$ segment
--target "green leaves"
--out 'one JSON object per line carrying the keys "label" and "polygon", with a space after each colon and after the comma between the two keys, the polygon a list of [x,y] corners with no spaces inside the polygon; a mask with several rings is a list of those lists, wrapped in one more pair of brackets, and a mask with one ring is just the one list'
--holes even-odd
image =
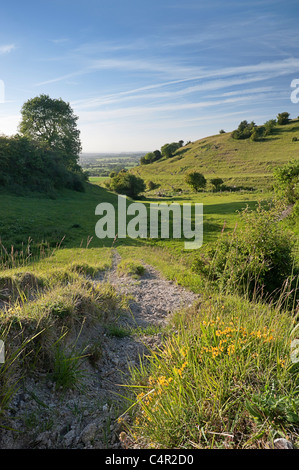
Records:
{"label": "green leaves", "polygon": [[189,171],[185,176],[185,182],[193,188],[196,192],[206,187],[206,180],[204,176],[200,173],[196,171]]}
{"label": "green leaves", "polygon": [[35,141],[45,144],[48,148],[53,150],[61,155],[67,167],[71,168],[77,163],[81,149],[81,145],[79,137],[80,132],[77,128],[77,123],[78,117],[74,115],[73,111],[69,104],[60,99],[52,99],[47,95],[43,94],[38,97],[36,97],[25,102],[21,110],[22,118],[19,129],[22,134]]}
{"label": "green leaves", "polygon": [[289,203],[293,203],[299,199],[299,160],[294,159],[283,166],[278,167],[274,170],[273,174],[275,179],[275,188],[277,192],[285,197]]}

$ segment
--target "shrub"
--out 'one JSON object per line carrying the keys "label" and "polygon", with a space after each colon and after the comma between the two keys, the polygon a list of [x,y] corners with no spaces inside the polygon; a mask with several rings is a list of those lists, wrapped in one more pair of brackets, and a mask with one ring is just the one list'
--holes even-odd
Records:
{"label": "shrub", "polygon": [[148,189],[148,190],[152,191],[151,190],[155,189],[156,185],[153,181],[148,181],[147,185]]}
{"label": "shrub", "polygon": [[290,114],[287,112],[282,112],[277,115],[277,122],[279,125],[283,125],[288,124],[289,120],[289,118]]}
{"label": "shrub", "polygon": [[274,129],[277,124],[276,120],[267,120],[264,125],[265,131],[265,135],[269,135],[272,134]]}
{"label": "shrub", "polygon": [[294,241],[288,232],[278,222],[282,209],[281,205],[264,207],[260,204],[256,211],[244,210],[241,216],[242,228],[236,229],[231,233],[222,236],[215,245],[206,249],[206,252],[202,251],[200,255],[194,262],[193,268],[196,272],[201,273],[218,283],[221,291],[232,292],[236,290],[243,294],[247,293],[250,298],[258,294],[278,295],[285,281],[291,277],[294,264],[294,257],[293,253]]}
{"label": "shrub", "polygon": [[285,165],[281,167],[277,167],[274,171],[274,177],[275,181],[274,186],[278,194],[284,196],[289,203],[295,203],[299,198],[299,160],[292,160]]}
{"label": "shrub", "polygon": [[110,181],[110,188],[117,193],[125,195],[134,198],[138,196],[141,192],[145,191],[146,187],[144,180],[136,176],[125,171],[121,171],[113,177]]}
{"label": "shrub", "polygon": [[183,140],[178,142],[173,142],[169,144],[169,143],[166,144],[161,147],[161,152],[162,156],[167,158],[171,158],[178,149],[182,147]]}
{"label": "shrub", "polygon": [[245,139],[250,138],[253,132],[257,125],[253,122],[249,123],[248,122],[247,120],[242,120],[237,129],[232,132],[232,137],[237,140],[241,140]]}
{"label": "shrub", "polygon": [[219,190],[221,186],[224,182],[221,178],[214,178],[210,180],[211,184],[215,187],[214,188],[215,191],[219,191]]}
{"label": "shrub", "polygon": [[200,173],[201,172],[193,171],[192,170],[186,174],[185,177],[185,182],[189,185],[197,192],[200,190],[198,189],[202,189],[206,187],[206,181],[205,177]]}

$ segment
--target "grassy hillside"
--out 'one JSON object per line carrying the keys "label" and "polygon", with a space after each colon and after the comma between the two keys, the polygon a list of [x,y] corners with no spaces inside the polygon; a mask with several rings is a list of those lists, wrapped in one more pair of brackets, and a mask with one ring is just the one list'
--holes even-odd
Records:
{"label": "grassy hillside", "polygon": [[[278,302],[271,304],[224,290],[219,281],[203,275],[199,268],[198,250],[184,251],[183,240],[164,239],[98,239],[95,235],[96,216],[95,209],[99,203],[108,202],[117,208],[117,195],[101,187],[100,178],[93,178],[82,193],[65,189],[55,193],[52,198],[36,193],[20,196],[1,190],[0,201],[0,337],[6,344],[6,362],[0,369],[1,394],[0,399],[0,438],[9,407],[16,390],[20,369],[25,376],[41,374],[45,379],[44,393],[53,382],[55,394],[64,393],[67,400],[81,384],[81,373],[88,366],[95,375],[102,369],[112,353],[104,348],[107,335],[112,334],[113,348],[123,356],[122,335],[132,336],[136,333],[124,329],[122,324],[124,311],[131,315],[129,307],[130,295],[124,295],[117,285],[106,282],[106,277],[116,266],[121,273],[136,275],[128,283],[122,279],[122,286],[126,288],[141,281],[138,277],[147,264],[156,268],[162,276],[200,295],[200,302],[180,311],[172,317],[161,338],[161,354],[155,354],[157,326],[141,332],[153,346],[147,362],[131,369],[127,391],[129,399],[120,411],[125,414],[130,404],[130,427],[124,422],[119,424],[140,448],[262,448],[272,446],[276,436],[288,436],[295,442],[299,442],[299,428],[298,369],[293,367],[290,356],[290,332],[295,324],[291,314],[283,308],[295,306],[295,292],[283,292]],[[157,197],[152,190],[140,201],[147,206],[152,202],[202,202],[204,207],[204,248],[230,231],[237,235],[244,224],[238,213],[247,206],[254,210],[258,201],[272,198],[273,192],[268,191],[273,167],[295,157],[299,142],[292,142],[292,137],[299,133],[299,122],[294,121],[288,125],[276,128],[276,133],[262,142],[234,141],[229,134],[210,137],[181,148],[173,158],[133,169],[145,179],[161,184],[173,196]],[[168,189],[183,187],[184,171],[196,167],[208,178],[221,176],[227,185],[253,186],[264,191],[210,192],[193,193],[188,187],[182,195]],[[23,433],[32,432],[32,420],[38,421],[37,414],[28,418],[19,410],[16,418],[21,420]],[[263,230],[262,239],[265,250],[275,235],[274,231]],[[140,301],[151,304],[154,294],[148,287]],[[49,429],[56,424],[56,415],[49,410]],[[294,229],[295,220],[288,218],[279,223]],[[286,252],[282,244],[279,258],[275,260],[275,271]],[[83,390],[79,398],[82,403],[91,395]],[[96,398],[96,412],[100,414],[103,407]],[[38,434],[44,429],[39,424],[34,432]],[[82,332],[83,343],[76,343]]]}
{"label": "grassy hillside", "polygon": [[257,142],[249,140],[236,140],[231,137],[231,132],[208,137],[189,144],[177,150],[174,157],[160,160],[151,164],[139,166],[131,171],[145,179],[161,185],[160,189],[171,190],[169,189],[187,188],[184,182],[184,175],[188,170],[195,169],[203,173],[207,180],[217,177],[223,178],[225,185],[259,189],[269,189],[272,184],[272,172],[275,166],[284,164],[290,160],[299,157],[299,141],[292,141],[293,137],[299,137],[299,120],[292,120],[289,124],[281,126],[277,125],[272,134]]}

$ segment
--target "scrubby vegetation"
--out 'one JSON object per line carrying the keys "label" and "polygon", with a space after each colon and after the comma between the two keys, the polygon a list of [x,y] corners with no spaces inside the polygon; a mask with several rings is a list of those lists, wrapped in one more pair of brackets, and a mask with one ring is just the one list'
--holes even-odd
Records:
{"label": "scrubby vegetation", "polygon": [[211,299],[208,295],[203,298],[200,306],[183,313],[173,321],[178,333],[170,337],[161,350],[153,351],[149,358],[149,365],[132,371],[132,389],[136,398],[135,405],[132,409],[134,424],[130,430],[139,446],[149,448],[185,448],[190,449],[215,448],[261,448],[272,445],[275,437],[288,434],[297,439],[299,432],[298,370],[290,361],[289,349],[290,333],[294,321],[289,315],[270,307],[251,303],[234,296],[215,296]]}
{"label": "scrubby vegetation", "polygon": [[294,253],[295,241],[293,234],[285,230],[279,223],[279,217],[283,210],[284,206],[277,203],[269,207],[260,206],[253,211],[244,210],[241,215],[242,219],[240,228],[236,225],[233,232],[221,236],[214,245],[209,245],[207,249],[200,252],[198,259],[194,263],[194,269],[216,282],[221,291],[230,293],[237,290],[243,294],[247,294],[251,299],[253,295],[271,295],[275,293],[279,296],[285,283],[292,284],[291,277],[297,274],[295,266],[296,262]]}
{"label": "scrubby vegetation", "polygon": [[[106,184],[109,190],[86,184],[86,192],[81,194],[63,189],[57,194],[57,199],[17,196],[3,191],[15,184],[12,174],[18,175],[19,188],[50,191],[62,189],[76,175],[76,162],[65,159],[58,149],[29,134],[0,138],[1,179],[2,183],[0,298],[0,337],[6,344],[6,363],[0,366],[0,427],[4,422],[5,414],[21,376],[39,370],[61,391],[80,387],[82,380],[82,361],[87,358],[92,366],[103,359],[101,337],[90,338],[83,344],[76,341],[83,332],[96,326],[115,341],[133,335],[133,329],[116,322],[122,312],[128,310],[128,299],[106,281],[103,272],[112,266],[112,246],[121,258],[116,270],[122,282],[138,284],[148,264],[156,267],[166,278],[199,294],[199,301],[175,314],[162,334],[160,325],[151,327],[159,337],[158,347],[153,341],[147,360],[131,366],[131,375],[127,389],[130,404],[122,411],[125,421],[121,424],[135,446],[157,448],[260,448],[271,446],[276,437],[284,436],[299,444],[299,426],[298,369],[290,354],[290,341],[298,335],[298,256],[295,236],[298,222],[298,161],[290,158],[296,145],[292,141],[292,132],[298,132],[298,121],[267,121],[260,132],[255,123],[241,125],[243,137],[236,139],[228,132],[184,146],[181,140],[176,149],[166,147],[147,156],[148,162],[130,171],[113,171]],[[94,238],[95,208],[99,202],[108,201],[116,207],[117,197],[113,192],[137,198],[146,190],[145,180],[148,188],[147,198],[157,187],[164,192],[165,182],[172,187],[173,202],[204,202],[204,245],[198,250],[186,253],[180,240],[98,240]],[[255,181],[261,193],[243,189]],[[186,176],[190,171],[193,175],[191,188]],[[291,205],[292,213],[288,218],[284,215]],[[273,188],[279,197],[279,202],[275,201]],[[145,333],[138,327],[138,335]],[[261,145],[261,154],[255,151]],[[79,169],[78,181],[82,181]]]}
{"label": "scrubby vegetation", "polygon": [[57,189],[66,188],[78,191],[84,191],[85,176],[78,163],[81,146],[76,122],[78,118],[74,116],[70,105],[62,100],[55,100],[46,95],[42,95],[24,103],[21,113],[22,119],[19,127],[20,133],[13,136],[0,136],[0,186],[18,193],[33,191],[43,192],[52,195]]}
{"label": "scrubby vegetation", "polygon": [[114,172],[110,174],[110,179],[106,181],[106,187],[116,192],[116,193],[128,196],[132,198],[136,198],[141,192],[145,191],[146,187],[145,182],[141,178],[134,176],[136,175],[131,174],[124,170],[122,170],[118,173]]}

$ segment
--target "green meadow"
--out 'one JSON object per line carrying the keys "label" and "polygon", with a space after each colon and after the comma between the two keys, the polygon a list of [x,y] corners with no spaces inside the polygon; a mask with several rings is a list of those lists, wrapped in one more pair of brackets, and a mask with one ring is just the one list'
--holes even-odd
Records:
{"label": "green meadow", "polygon": [[277,125],[272,134],[258,141],[253,141],[249,139],[241,140],[236,140],[231,137],[231,132],[207,137],[186,145],[175,152],[174,157],[167,159],[162,159],[149,165],[143,165],[131,170],[147,181],[151,181],[160,186],[158,190],[170,191],[182,189],[187,189],[184,179],[184,175],[188,170],[195,169],[203,174],[207,180],[217,177],[222,178],[225,184],[233,189],[237,187],[253,190],[267,190],[271,189],[273,182],[272,172],[275,167],[286,163],[290,160],[298,158],[299,152],[299,141],[292,141],[293,137],[299,137],[299,120],[292,120],[289,124],[281,126]]}
{"label": "green meadow", "polygon": [[[30,370],[26,354],[28,343],[38,337],[39,357],[33,358],[41,369],[54,364],[52,345],[61,339],[61,331],[68,332],[86,316],[88,322],[101,322],[117,329],[115,312],[124,306],[125,301],[111,285],[92,282],[112,266],[115,249],[120,256],[119,273],[126,272],[138,278],[144,271],[144,264],[151,264],[166,278],[199,294],[201,301],[188,310],[178,312],[170,321],[170,326],[161,349],[152,351],[146,362],[131,370],[130,384],[127,388],[128,406],[122,411],[130,415],[130,424],[124,422],[124,429],[141,448],[263,448],[273,444],[275,437],[290,436],[294,442],[299,442],[298,370],[290,360],[289,346],[297,319],[295,314],[296,297],[292,286],[290,293],[287,286],[275,302],[262,297],[241,295],[238,291],[229,293],[194,268],[194,261],[203,249],[211,247],[225,235],[249,228],[239,214],[246,209],[254,212],[262,202],[273,200],[273,168],[297,156],[299,142],[292,142],[292,137],[299,132],[299,121],[292,121],[288,126],[277,126],[275,134],[260,142],[234,141],[229,134],[208,137],[180,149],[173,158],[134,168],[132,172],[159,185],[158,190],[167,193],[161,197],[156,190],[146,191],[137,202],[142,203],[148,208],[150,203],[203,203],[203,247],[193,251],[184,249],[184,240],[166,239],[96,238],[95,226],[99,218],[94,212],[98,203],[109,202],[117,210],[118,195],[104,188],[102,177],[91,177],[83,193],[64,189],[48,197],[35,193],[20,195],[2,191],[0,211],[0,301],[7,305],[0,315],[0,334],[6,342],[12,341],[5,368],[0,369],[0,378],[5,385],[0,400],[0,420],[14,393],[11,384],[21,365],[25,371]],[[191,168],[199,169],[207,178],[222,177],[229,190],[218,192],[207,190],[196,193],[184,184],[184,173]],[[298,233],[298,219],[293,214],[279,222],[279,227],[290,230],[290,236]],[[65,373],[55,379],[65,389],[72,388],[77,379]],[[15,347],[13,341],[21,336],[24,343],[17,341]],[[286,305],[285,296],[291,299]]]}

